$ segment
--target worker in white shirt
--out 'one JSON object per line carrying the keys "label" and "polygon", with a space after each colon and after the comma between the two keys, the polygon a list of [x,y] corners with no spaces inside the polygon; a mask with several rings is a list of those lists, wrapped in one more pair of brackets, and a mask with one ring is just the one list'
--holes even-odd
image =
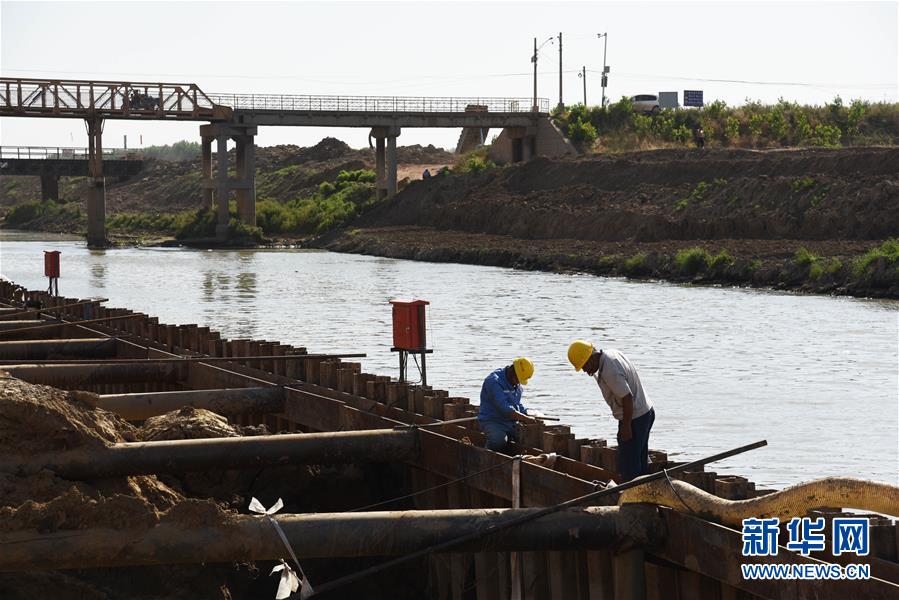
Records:
{"label": "worker in white shirt", "polygon": [[626,356],[614,349],[596,350],[592,343],[577,339],[569,346],[568,359],[577,371],[583,371],[596,379],[604,399],[611,409],[614,417],[618,420],[618,471],[623,483],[648,472],[649,464],[648,443],[650,433],[655,417],[653,406],[645,392],[635,368]]}

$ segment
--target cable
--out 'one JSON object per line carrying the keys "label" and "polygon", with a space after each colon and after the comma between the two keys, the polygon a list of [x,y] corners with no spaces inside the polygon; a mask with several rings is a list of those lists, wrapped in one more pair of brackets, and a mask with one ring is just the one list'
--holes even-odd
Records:
{"label": "cable", "polygon": [[683,499],[680,495],[678,491],[675,487],[668,473],[668,469],[663,469],[667,482],[678,499],[689,512],[695,515],[697,514]]}
{"label": "cable", "polygon": [[[447,551],[462,544],[475,541],[503,530],[526,523],[547,515],[556,513],[568,508],[581,505],[593,500],[667,477],[667,472],[641,476],[618,486],[593,492],[524,514],[504,522],[494,524],[481,531],[474,532],[437,543],[422,549],[361,570],[357,572],[320,585],[309,597],[314,597],[378,573],[384,570],[439,551]],[[766,439],[746,445],[673,467],[671,471],[680,472],[737,455],[753,449],[767,445]]]}
{"label": "cable", "polygon": [[[662,75],[631,73],[622,72],[615,74],[616,77],[633,78],[645,78],[688,81],[764,85],[819,87],[879,88],[895,88],[896,84],[856,84],[834,83],[790,82],[743,80],[691,77],[668,75]],[[587,72],[602,75],[601,71],[593,69],[587,69]]]}

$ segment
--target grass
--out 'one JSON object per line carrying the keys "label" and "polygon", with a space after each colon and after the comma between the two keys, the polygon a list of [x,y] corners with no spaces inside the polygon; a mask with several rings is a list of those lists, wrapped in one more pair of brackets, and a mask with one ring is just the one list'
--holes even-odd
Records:
{"label": "grass", "polygon": [[675,266],[679,272],[685,275],[693,276],[709,270],[719,271],[727,268],[734,262],[734,258],[725,250],[713,255],[703,248],[699,247],[688,248],[677,252],[674,259]]}
{"label": "grass", "polygon": [[871,275],[879,262],[883,262],[886,267],[893,267],[895,272],[899,262],[899,238],[894,238],[885,241],[879,247],[871,249],[868,252],[854,260],[851,267],[853,275],[859,278]]}
{"label": "grass", "polygon": [[647,254],[641,253],[633,256],[625,260],[623,264],[625,273],[631,275],[638,275],[647,273],[649,271],[647,263]]}
{"label": "grass", "polygon": [[64,203],[58,203],[52,200],[36,200],[20,204],[9,209],[5,216],[5,224],[9,226],[18,227],[26,229],[35,228],[39,224],[51,226],[48,230],[82,230],[86,222],[86,218],[78,202]]}
{"label": "grass", "polygon": [[803,267],[809,267],[818,261],[821,257],[811,252],[804,247],[800,247],[794,254],[793,261],[796,265]]}
{"label": "grass", "polygon": [[[690,203],[702,201],[709,190],[711,186],[704,181],[700,181],[691,192],[689,196],[686,198],[681,199],[675,203],[674,210],[677,212],[684,210]],[[720,181],[726,182],[726,180],[715,179],[714,183],[716,184]]]}

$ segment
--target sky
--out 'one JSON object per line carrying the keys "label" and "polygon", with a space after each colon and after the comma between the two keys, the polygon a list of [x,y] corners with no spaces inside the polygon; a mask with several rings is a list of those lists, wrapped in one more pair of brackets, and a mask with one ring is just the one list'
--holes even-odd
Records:
{"label": "sky", "polygon": [[[769,104],[781,99],[820,105],[839,95],[844,99],[898,102],[897,2],[396,2],[0,2],[0,74],[5,77],[195,83],[207,93],[234,92],[278,94],[530,97],[533,88],[531,59],[535,36],[538,40],[538,95],[559,103],[558,40],[546,41],[562,32],[563,54],[562,81],[564,103],[583,102],[583,80],[577,76],[585,66],[588,104],[599,104],[604,43],[596,34],[608,33],[609,98],[664,91],[703,90],[706,102],[719,99],[735,106],[753,98]],[[86,146],[85,124],[76,119],[0,118],[0,143],[5,146]],[[136,147],[199,139],[198,123],[128,122],[107,121],[104,132],[104,147]],[[270,127],[259,129],[257,145],[312,145],[325,136],[338,137],[356,148],[368,145],[367,129]],[[454,148],[459,129],[405,129],[399,139],[400,146],[418,143]]]}

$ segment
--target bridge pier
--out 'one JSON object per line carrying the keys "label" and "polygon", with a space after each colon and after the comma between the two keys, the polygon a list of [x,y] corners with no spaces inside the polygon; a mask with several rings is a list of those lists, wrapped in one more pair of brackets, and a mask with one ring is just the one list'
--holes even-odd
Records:
{"label": "bridge pier", "polygon": [[376,157],[376,189],[378,198],[391,197],[395,196],[397,192],[397,138],[402,131],[397,127],[373,127],[370,134],[376,141],[375,153]]}
{"label": "bridge pier", "polygon": [[[256,226],[255,165],[255,146],[254,139],[258,128],[218,124],[207,124],[200,127],[201,139],[201,157],[203,200],[204,206],[213,207],[213,193],[217,217],[216,238],[221,241],[227,240],[230,217],[229,206],[231,191],[235,191],[239,218],[244,223],[251,226]],[[235,177],[229,177],[228,169],[229,165],[227,143],[230,138],[236,142],[235,159]],[[217,171],[214,179],[212,173],[212,140],[216,140],[216,153]]]}
{"label": "bridge pier", "polygon": [[42,201],[51,200],[55,202],[59,202],[59,179],[58,175],[48,174],[43,174],[40,176],[41,184],[41,197]]}
{"label": "bridge pier", "polygon": [[87,201],[87,243],[89,247],[104,247],[109,244],[106,235],[105,202],[105,181],[102,168],[102,141],[103,119],[97,118],[86,119],[88,134],[88,153],[89,183]]}

